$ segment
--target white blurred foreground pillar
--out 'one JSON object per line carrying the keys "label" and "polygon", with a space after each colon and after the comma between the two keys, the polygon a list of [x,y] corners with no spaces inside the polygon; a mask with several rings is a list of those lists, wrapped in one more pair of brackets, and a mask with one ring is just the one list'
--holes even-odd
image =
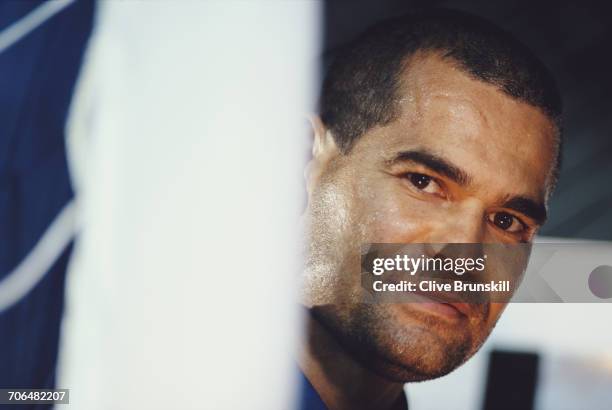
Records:
{"label": "white blurred foreground pillar", "polygon": [[97,22],[74,98],[68,130],[69,158],[82,228],[67,275],[66,310],[62,331],[58,387],[69,389],[72,409],[288,409],[295,392],[296,369],[291,353],[299,326],[295,298],[299,265],[297,219],[303,199],[300,177],[305,141],[301,115],[311,110],[318,38],[318,3],[303,1],[102,1],[98,3]]}

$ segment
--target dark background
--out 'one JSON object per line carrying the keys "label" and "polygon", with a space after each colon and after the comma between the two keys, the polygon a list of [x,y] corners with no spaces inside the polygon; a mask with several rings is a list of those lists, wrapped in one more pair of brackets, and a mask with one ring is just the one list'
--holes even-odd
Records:
{"label": "dark background", "polygon": [[337,0],[326,2],[324,8],[324,47],[327,56],[336,47],[344,43],[373,23],[405,12],[417,7],[435,6],[463,10],[486,18],[509,31],[531,48],[554,73],[563,97],[565,110],[563,161],[559,184],[550,204],[550,218],[540,234],[547,236],[612,240],[612,138],[610,134],[612,127],[612,90],[611,25],[612,9],[606,2],[535,1],[493,1],[487,0],[467,1]]}

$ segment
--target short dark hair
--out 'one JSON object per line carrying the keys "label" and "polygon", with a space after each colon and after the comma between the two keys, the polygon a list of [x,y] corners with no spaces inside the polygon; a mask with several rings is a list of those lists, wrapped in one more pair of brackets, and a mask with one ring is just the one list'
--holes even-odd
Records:
{"label": "short dark hair", "polygon": [[374,126],[387,124],[395,119],[398,113],[397,109],[399,78],[410,57],[418,51],[438,52],[444,58],[449,58],[474,78],[494,85],[508,95],[541,109],[556,125],[559,136],[557,151],[560,151],[562,102],[554,79],[550,72],[528,48],[507,32],[484,19],[459,11],[443,9],[428,9],[414,12],[374,25],[340,50],[330,65],[324,80],[320,103],[321,120],[332,133],[341,151],[347,153],[358,138]]}

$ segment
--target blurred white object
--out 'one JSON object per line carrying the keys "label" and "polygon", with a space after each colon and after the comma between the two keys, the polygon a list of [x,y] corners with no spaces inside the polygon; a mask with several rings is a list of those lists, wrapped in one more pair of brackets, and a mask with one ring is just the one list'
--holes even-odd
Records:
{"label": "blurred white object", "polygon": [[73,104],[68,130],[70,166],[76,188],[82,228],[68,272],[66,316],[63,325],[58,387],[71,389],[70,402],[75,409],[287,409],[294,393],[296,368],[291,355],[299,327],[295,295],[299,267],[297,222],[303,197],[301,181],[306,139],[299,116],[311,110],[318,39],[319,3],[300,1],[99,1],[97,22]]}
{"label": "blurred white object", "polygon": [[610,410],[612,401],[612,369],[606,367],[603,362],[602,352],[593,353],[584,351],[581,355],[550,355],[544,360],[540,374],[540,385],[536,400],[536,410],[572,410],[577,409],[600,410]]}

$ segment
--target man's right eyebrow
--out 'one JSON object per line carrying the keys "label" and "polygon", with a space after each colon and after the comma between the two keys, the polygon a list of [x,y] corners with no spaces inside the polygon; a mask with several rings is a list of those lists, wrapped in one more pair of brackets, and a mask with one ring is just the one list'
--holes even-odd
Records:
{"label": "man's right eyebrow", "polygon": [[403,162],[410,162],[417,163],[431,169],[435,172],[448,178],[458,184],[463,186],[468,185],[471,179],[467,173],[449,161],[439,156],[423,150],[411,150],[397,153],[395,157],[389,161],[392,164]]}

